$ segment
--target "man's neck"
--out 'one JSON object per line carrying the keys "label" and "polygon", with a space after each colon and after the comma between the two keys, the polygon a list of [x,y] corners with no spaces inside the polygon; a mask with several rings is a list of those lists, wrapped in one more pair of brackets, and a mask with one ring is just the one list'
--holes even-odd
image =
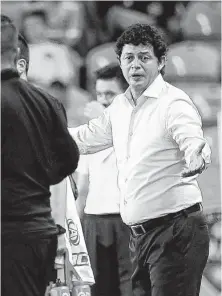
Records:
{"label": "man's neck", "polygon": [[138,89],[131,87],[131,91],[133,102],[134,100],[135,106],[137,104],[137,100],[142,94],[145,90],[146,89]]}
{"label": "man's neck", "polygon": [[132,85],[130,88],[133,100],[135,104],[135,106],[138,99],[149,86],[150,88],[150,86],[154,81],[157,77],[158,76],[154,77],[150,83],[145,87],[141,88],[132,87]]}
{"label": "man's neck", "polygon": [[24,73],[23,72],[20,76],[20,78],[26,81],[28,80],[27,77],[28,76]]}

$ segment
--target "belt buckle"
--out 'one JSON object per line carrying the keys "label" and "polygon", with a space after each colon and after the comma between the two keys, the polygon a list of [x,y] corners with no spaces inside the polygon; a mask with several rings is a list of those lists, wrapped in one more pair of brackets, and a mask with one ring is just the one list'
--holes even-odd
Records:
{"label": "belt buckle", "polygon": [[[138,225],[133,225],[131,226],[131,230],[134,236],[138,236],[139,235],[147,233],[146,232],[146,231],[143,226],[142,224]],[[141,229],[141,233],[139,233],[135,230],[137,229]]]}

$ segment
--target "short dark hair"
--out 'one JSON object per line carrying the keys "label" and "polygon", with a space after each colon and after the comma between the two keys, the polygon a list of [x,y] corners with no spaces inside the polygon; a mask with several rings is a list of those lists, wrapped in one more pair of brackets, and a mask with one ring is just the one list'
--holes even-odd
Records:
{"label": "short dark hair", "polygon": [[[153,47],[154,53],[160,63],[162,57],[166,56],[167,50],[167,45],[162,34],[156,27],[146,24],[134,24],[126,29],[117,40],[116,45],[116,50],[115,50],[119,59],[120,59],[124,45],[127,44],[132,44],[136,46],[141,45],[139,44],[148,45],[152,45]],[[164,70],[162,68],[161,73],[164,74]]]}
{"label": "short dark hair", "polygon": [[5,15],[1,15],[1,55],[6,55],[7,53],[9,57],[10,54],[13,55],[17,53],[18,38],[18,34],[16,26],[15,26],[10,18]]}
{"label": "short dark hair", "polygon": [[116,78],[120,84],[124,91],[125,90],[126,90],[128,86],[128,85],[122,73],[120,66],[116,64],[110,64],[106,66],[99,69],[95,72],[96,80],[100,80],[99,79],[103,80],[107,80]]}
{"label": "short dark hair", "polygon": [[20,50],[19,49],[18,59],[24,59],[26,62],[26,74],[27,74],[29,67],[29,58],[30,60],[29,53],[29,48],[27,43],[24,37],[20,34],[19,33],[18,40],[18,46]]}
{"label": "short dark hair", "polygon": [[45,23],[47,23],[48,20],[46,11],[43,9],[39,8],[39,9],[32,10],[30,11],[26,11],[23,15],[23,21],[28,18],[31,17],[37,17],[41,19],[43,19],[41,20]]}

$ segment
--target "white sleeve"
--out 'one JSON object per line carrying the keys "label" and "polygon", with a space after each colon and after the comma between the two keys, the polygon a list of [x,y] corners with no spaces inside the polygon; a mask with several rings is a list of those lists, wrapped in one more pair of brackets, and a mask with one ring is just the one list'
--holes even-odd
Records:
{"label": "white sleeve", "polygon": [[197,148],[201,143],[206,143],[202,151],[202,156],[208,165],[211,161],[211,150],[203,135],[202,125],[201,118],[194,104],[184,99],[178,99],[170,103],[168,107],[166,119],[166,127],[168,131],[179,146],[179,149],[184,152],[186,162],[189,166],[190,160],[190,156]]}
{"label": "white sleeve", "polygon": [[95,153],[113,146],[112,131],[110,117],[110,107],[105,109],[103,113],[100,117],[90,120],[88,124],[85,124],[78,127],[72,128],[68,128],[71,135],[76,142],[79,148],[80,154],[90,154]]}

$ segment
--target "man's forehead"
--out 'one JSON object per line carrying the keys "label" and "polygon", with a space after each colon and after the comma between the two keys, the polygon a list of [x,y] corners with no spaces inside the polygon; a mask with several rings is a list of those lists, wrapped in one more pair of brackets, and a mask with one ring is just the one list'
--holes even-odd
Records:
{"label": "man's forehead", "polygon": [[125,44],[122,51],[123,54],[132,53],[153,53],[153,46],[149,44],[146,45],[142,44],[137,45],[129,44]]}
{"label": "man's forehead", "polygon": [[97,85],[108,85],[106,86],[113,84],[111,85],[118,83],[118,81],[116,77],[114,77],[112,78],[103,79],[101,78],[97,79],[96,84]]}

